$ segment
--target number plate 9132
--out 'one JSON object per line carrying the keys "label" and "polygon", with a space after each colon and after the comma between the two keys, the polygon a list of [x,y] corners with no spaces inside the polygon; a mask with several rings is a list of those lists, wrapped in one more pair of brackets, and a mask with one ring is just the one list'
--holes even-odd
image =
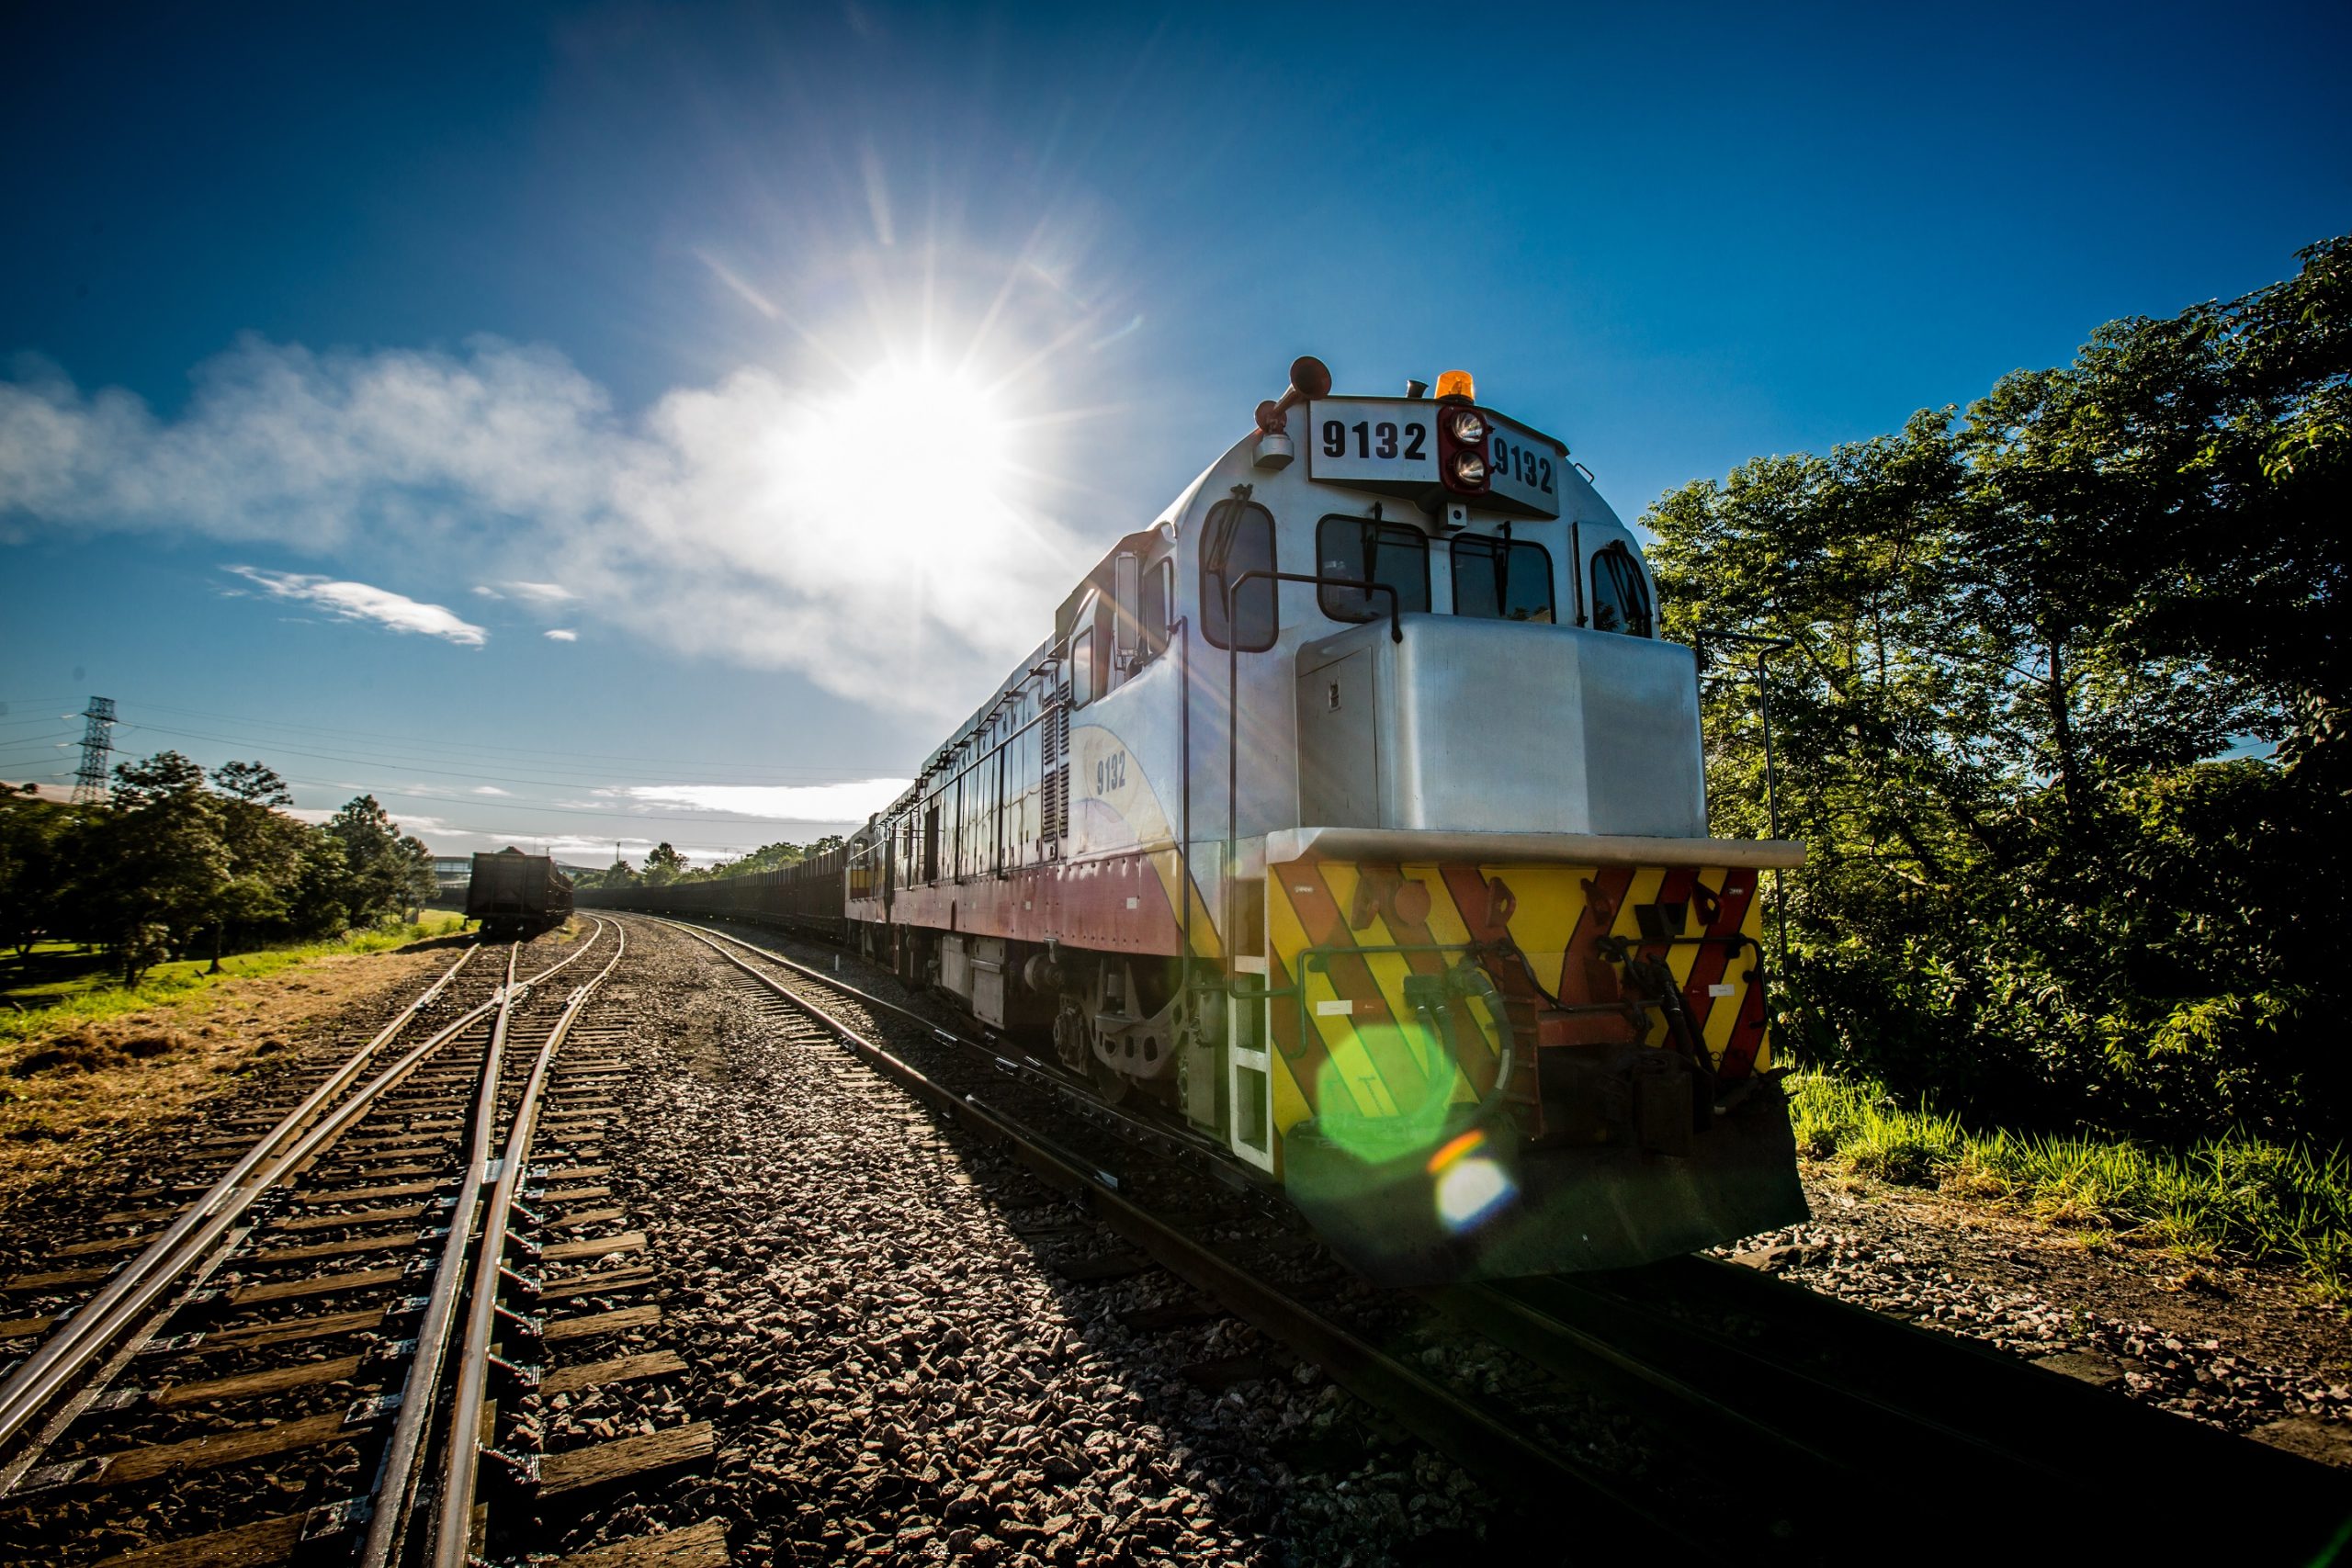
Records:
{"label": "number plate 9132", "polygon": [[[1306,447],[1309,475],[1315,479],[1410,495],[1440,483],[1436,422],[1444,407],[1427,400],[1395,400],[1351,399],[1317,400],[1309,404]],[[1481,411],[1489,424],[1490,495],[1510,510],[1545,517],[1558,516],[1564,449],[1547,437]]]}

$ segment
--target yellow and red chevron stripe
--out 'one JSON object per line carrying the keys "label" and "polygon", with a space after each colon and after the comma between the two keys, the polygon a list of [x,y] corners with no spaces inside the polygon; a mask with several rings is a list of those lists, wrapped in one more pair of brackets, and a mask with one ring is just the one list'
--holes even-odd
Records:
{"label": "yellow and red chevron stripe", "polygon": [[[1635,1037],[1634,1002],[1600,942],[1610,937],[1668,965],[1687,1015],[1723,1078],[1738,1078],[1770,1066],[1761,981],[1759,873],[1752,868],[1442,863],[1376,865],[1309,855],[1267,867],[1269,1026],[1279,1057],[1273,1111],[1278,1128],[1320,1114],[1372,1119],[1405,1117],[1436,1093],[1450,1102],[1475,1101],[1492,1092],[1501,1030],[1518,1028],[1512,1090],[1532,1101],[1536,1015],[1548,1013],[1569,1044]],[[1485,1038],[1473,1042],[1457,1031],[1453,1059],[1437,1060],[1438,1042],[1414,1021],[1405,992],[1408,976],[1441,976],[1474,948],[1523,954],[1525,967],[1490,958],[1486,966],[1516,1019],[1498,1020],[1482,1001],[1467,1006]],[[1714,940],[1644,945],[1636,910],[1648,903],[1687,907],[1686,935]],[[1666,1035],[1654,1013],[1643,1033],[1656,1044]]]}

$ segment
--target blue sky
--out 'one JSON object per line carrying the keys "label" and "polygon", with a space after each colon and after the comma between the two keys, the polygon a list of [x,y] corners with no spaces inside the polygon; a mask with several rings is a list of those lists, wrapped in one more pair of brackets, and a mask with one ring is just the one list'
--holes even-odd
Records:
{"label": "blue sky", "polygon": [[95,692],[120,704],[124,749],[269,760],[318,810],[368,787],[441,849],[545,840],[572,859],[663,838],[707,852],[812,835],[874,803],[1035,640],[1066,583],[1236,436],[1296,353],[1320,355],[1349,390],[1469,367],[1487,400],[1565,436],[1623,513],[1760,453],[1822,448],[1982,392],[2007,369],[2061,362],[2099,321],[2237,294],[2290,272],[2294,250],[2352,221],[2352,15],[2339,6],[1854,8],[1429,7],[934,7],[820,5],[258,10],[11,16],[0,28],[7,243],[0,248],[0,777],[70,772],[66,714]]}

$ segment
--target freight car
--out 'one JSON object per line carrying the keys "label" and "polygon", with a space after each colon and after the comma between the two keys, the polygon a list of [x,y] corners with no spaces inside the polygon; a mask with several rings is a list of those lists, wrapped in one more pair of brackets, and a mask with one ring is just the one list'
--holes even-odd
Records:
{"label": "freight car", "polygon": [[625,890],[591,889],[582,895],[583,902],[616,908],[657,908],[664,912],[744,920],[839,943],[849,940],[849,923],[844,914],[844,872],[848,851],[843,847],[826,851],[779,869],[738,876]]}
{"label": "freight car", "polygon": [[713,884],[598,895],[613,907],[839,921],[840,939],[1055,1056],[1107,1099],[1148,1102],[1259,1179],[1281,1184],[1336,1247],[1371,1279],[1399,1283],[1631,1265],[1794,1222],[1807,1214],[1766,1023],[1759,878],[1803,861],[1801,845],[1709,837],[1693,651],[1661,638],[1642,549],[1560,440],[1481,404],[1463,372],[1391,398],[1333,396],[1329,371],[1307,357],[1242,438],[1071,589],[1043,641],[923,764],[912,787],[848,840],[838,912],[823,885]]}
{"label": "freight car", "polygon": [[511,847],[496,852],[475,853],[467,891],[466,916],[480,922],[483,937],[492,940],[528,937],[562,924],[573,911],[574,886],[556,869],[550,857],[526,855]]}

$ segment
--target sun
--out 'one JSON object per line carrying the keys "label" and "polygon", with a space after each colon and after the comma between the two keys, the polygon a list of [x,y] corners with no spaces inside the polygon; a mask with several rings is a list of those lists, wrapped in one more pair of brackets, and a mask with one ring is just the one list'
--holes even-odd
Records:
{"label": "sun", "polygon": [[888,363],[868,373],[824,422],[832,434],[832,458],[849,472],[873,477],[905,506],[956,505],[964,508],[998,503],[1015,455],[1012,423],[1000,400],[973,375],[920,363]]}

